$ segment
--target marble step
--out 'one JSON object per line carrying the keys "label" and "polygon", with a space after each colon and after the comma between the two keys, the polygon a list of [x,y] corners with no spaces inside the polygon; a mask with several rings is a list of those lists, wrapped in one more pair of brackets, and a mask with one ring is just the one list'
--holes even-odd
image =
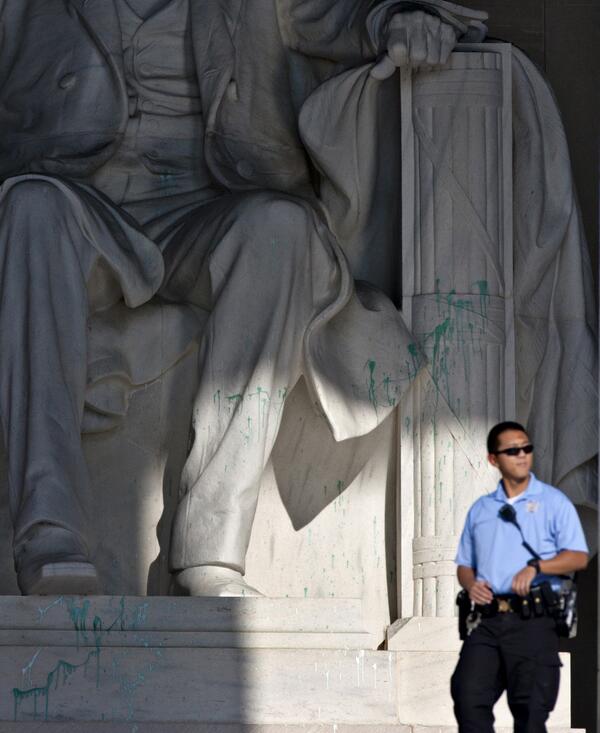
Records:
{"label": "marble step", "polygon": [[[373,648],[374,640],[364,632],[361,604],[357,599],[220,599],[141,597],[1,597],[0,602],[0,733],[40,731],[155,733],[174,730],[204,733],[286,733],[320,731],[339,733],[449,733],[456,729],[431,726],[454,723],[447,685],[456,651],[434,651],[435,633],[427,634],[427,649],[403,652],[399,637],[395,650],[379,651]],[[566,694],[563,717],[550,722],[551,731],[566,733],[568,720],[568,675],[564,674]],[[425,628],[409,623],[401,627],[411,650]],[[510,720],[498,716],[500,727]]]}
{"label": "marble step", "polygon": [[96,647],[53,647],[3,646],[0,653],[0,721],[101,721],[148,723],[237,723],[250,722],[258,724],[353,723],[394,724],[398,722],[396,657],[393,652],[359,650],[167,648],[157,647],[107,647],[99,639]]}
{"label": "marble step", "polygon": [[[40,722],[0,723],[0,733],[79,733],[152,733],[224,733],[457,733],[457,727],[412,726],[401,724],[382,725],[372,724],[346,724],[340,723],[284,725],[279,724],[269,725],[196,723],[136,723],[132,721],[124,723]],[[585,733],[584,729],[548,727],[549,733]],[[496,729],[497,733],[512,733],[512,728],[501,727]]]}
{"label": "marble step", "polygon": [[93,597],[35,597],[5,596],[0,598],[0,647],[10,645],[56,647],[75,644],[81,647],[93,647],[96,643],[95,629],[102,637],[103,646],[250,648],[358,649],[375,647],[379,643],[364,628],[360,599],[306,598],[232,598],[126,597],[97,596]]}
{"label": "marble step", "polygon": [[62,721],[99,722],[172,723],[207,723],[303,724],[315,722],[397,724],[397,675],[395,654],[372,650],[373,639],[363,631],[361,601],[354,599],[222,599],[154,597],[4,597],[0,599],[0,692],[0,729],[9,722]]}

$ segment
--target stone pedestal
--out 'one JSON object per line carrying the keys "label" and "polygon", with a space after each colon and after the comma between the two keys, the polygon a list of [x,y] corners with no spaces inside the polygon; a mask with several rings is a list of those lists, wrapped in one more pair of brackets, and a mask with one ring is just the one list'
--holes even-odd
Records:
{"label": "stone pedestal", "polygon": [[[430,733],[455,730],[447,700],[447,672],[456,660],[456,645],[447,641],[455,636],[444,619],[414,619],[390,632],[389,651],[373,650],[374,637],[366,631],[362,603],[354,599],[219,599],[151,597],[5,597],[0,600],[0,729],[3,733],[64,732],[154,733],[168,729],[189,733],[318,733]],[[550,729],[555,733],[568,730],[568,674],[563,676],[562,695]]]}
{"label": "stone pedestal", "polygon": [[362,723],[397,724],[397,677],[395,654],[372,649],[373,639],[365,630],[360,601],[321,599],[230,599],[111,597],[79,598],[38,598],[4,597],[0,602],[0,689],[0,721],[30,722],[35,721],[225,723],[250,723],[258,725],[325,723]]}

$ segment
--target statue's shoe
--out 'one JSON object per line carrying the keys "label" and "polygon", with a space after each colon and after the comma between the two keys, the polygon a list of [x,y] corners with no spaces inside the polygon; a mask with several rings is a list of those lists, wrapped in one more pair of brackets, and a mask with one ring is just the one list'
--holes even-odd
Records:
{"label": "statue's shoe", "polygon": [[17,542],[14,547],[18,586],[24,595],[85,595],[98,593],[98,577],[94,565],[89,561],[87,548],[82,538],[68,529],[49,523],[39,523],[32,526]]}
{"label": "statue's shoe", "polygon": [[35,568],[25,568],[18,573],[17,578],[18,585],[23,595],[84,595],[97,594],[99,589],[97,571],[92,563],[84,561],[73,561],[65,560],[58,562],[47,562]]}
{"label": "statue's shoe", "polygon": [[174,579],[176,592],[181,595],[216,597],[262,597],[262,593],[245,582],[242,575],[239,571],[225,567],[204,565],[185,569],[176,573]]}

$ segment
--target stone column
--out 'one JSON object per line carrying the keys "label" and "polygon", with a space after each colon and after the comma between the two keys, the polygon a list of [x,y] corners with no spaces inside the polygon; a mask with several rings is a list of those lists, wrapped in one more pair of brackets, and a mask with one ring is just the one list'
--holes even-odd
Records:
{"label": "stone column", "polygon": [[496,479],[486,463],[485,436],[493,423],[515,417],[515,368],[512,287],[512,188],[510,47],[505,44],[460,47],[444,70],[405,72],[401,81],[403,153],[403,312],[421,349],[428,355],[429,369],[400,406],[399,576],[402,616],[453,616],[456,589],[454,557],[465,514],[475,497],[492,488]]}

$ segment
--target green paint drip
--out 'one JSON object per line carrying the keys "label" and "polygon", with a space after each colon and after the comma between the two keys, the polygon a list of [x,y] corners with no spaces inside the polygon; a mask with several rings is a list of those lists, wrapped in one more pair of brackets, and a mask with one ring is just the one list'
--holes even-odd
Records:
{"label": "green paint drip", "polygon": [[76,647],[79,651],[80,641],[80,634],[85,642],[87,639],[87,631],[86,626],[88,613],[90,604],[89,600],[84,601],[81,607],[77,607],[72,599],[67,600],[69,615],[75,629],[76,635]]}
{"label": "green paint drip", "polygon": [[409,380],[415,378],[419,370],[421,360],[420,356],[419,351],[416,344],[412,343],[408,345],[408,350],[411,357],[412,363],[412,373],[410,367],[408,368]]}
{"label": "green paint drip", "polygon": [[385,375],[383,380],[383,384],[385,391],[385,396],[388,406],[394,407],[396,403],[396,398],[391,395],[390,389],[391,379],[389,375]]}
{"label": "green paint drip", "polygon": [[372,360],[368,360],[367,364],[369,371],[369,387],[368,391],[369,399],[376,413],[378,404],[377,401],[376,389],[376,385],[374,377],[374,373],[376,368],[376,362]]}
{"label": "green paint drip", "polygon": [[61,659],[47,675],[45,685],[25,689],[13,688],[14,710],[14,720],[17,721],[19,708],[24,700],[33,698],[34,718],[37,718],[37,699],[44,698],[44,720],[48,720],[50,691],[58,689],[59,684],[64,685],[70,676],[80,669],[87,669],[88,664],[94,659],[96,664],[96,688],[100,686],[100,659],[103,637],[111,632],[117,625],[121,631],[126,628],[125,611],[125,600],[122,595],[119,604],[119,612],[110,625],[104,630],[100,616],[93,616],[91,631],[88,627],[88,614],[90,606],[90,601],[86,599],[79,607],[72,598],[58,599],[51,605],[59,605],[58,601],[66,603],[69,616],[73,624],[76,636],[76,645],[79,650],[80,638],[87,642],[87,635],[91,632],[94,638],[94,648],[87,655],[83,662],[76,664]]}
{"label": "green paint drip", "polygon": [[433,360],[434,380],[437,385],[441,373],[447,371],[447,364],[444,358],[446,351],[441,349],[441,347],[445,341],[448,332],[451,327],[452,319],[447,317],[442,323],[435,327],[433,334],[434,339],[433,354]]}
{"label": "green paint drip", "polygon": [[100,652],[100,648],[95,648],[89,652],[85,660],[78,664],[73,664],[63,660],[59,660],[53,669],[48,673],[45,685],[24,690],[17,688],[13,688],[14,708],[14,720],[17,720],[19,707],[24,700],[33,698],[34,704],[34,718],[37,718],[37,702],[38,698],[44,698],[44,720],[48,720],[50,691],[51,691],[53,684],[56,691],[60,682],[63,686],[70,676],[79,669],[87,666],[91,660],[95,657],[98,663]]}
{"label": "green paint drip", "polygon": [[480,280],[475,283],[479,290],[480,302],[480,313],[483,318],[487,320],[488,314],[488,307],[490,302],[489,287],[487,280]]}

